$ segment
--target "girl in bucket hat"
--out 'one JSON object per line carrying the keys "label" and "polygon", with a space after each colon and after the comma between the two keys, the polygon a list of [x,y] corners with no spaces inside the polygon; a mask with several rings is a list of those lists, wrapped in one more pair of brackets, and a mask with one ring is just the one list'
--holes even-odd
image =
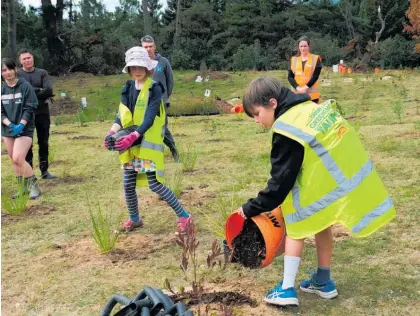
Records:
{"label": "girl in bucket hat", "polygon": [[[139,214],[138,207],[138,199],[136,193],[136,186],[147,186],[171,206],[178,218],[178,233],[184,233],[188,223],[192,221],[192,217],[183,207],[170,189],[163,184],[164,176],[164,154],[163,137],[165,129],[165,109],[162,99],[163,86],[152,80],[153,70],[157,66],[157,61],[151,60],[146,50],[141,47],[133,47],[125,53],[125,66],[122,71],[129,74],[132,79],[127,81],[122,90],[118,114],[111,128],[106,135],[104,141],[105,148],[119,150],[119,157],[124,173],[124,193],[130,219],[123,223],[123,230],[129,231],[143,226],[143,221]],[[112,136],[122,129],[132,128],[136,129],[128,134],[118,137],[111,147],[111,140],[119,135]]]}
{"label": "girl in bucket hat", "polygon": [[328,300],[338,295],[335,284],[330,277],[330,269],[333,247],[332,225],[339,223],[346,227],[355,237],[366,237],[379,229],[395,217],[396,212],[392,201],[363,146],[356,132],[341,115],[334,110],[335,100],[328,100],[320,104],[314,103],[307,94],[294,94],[273,77],[262,77],[254,80],[249,84],[243,99],[244,111],[259,124],[272,130],[271,168],[271,178],[268,182],[267,187],[241,207],[238,212],[243,218],[251,218],[281,205],[287,233],[285,246],[284,267],[284,278],[275,287],[268,291],[264,299],[268,303],[278,305],[298,305],[295,281],[304,245],[304,239],[314,234],[318,259],[318,269],[310,278],[301,282],[299,287],[302,291],[315,294]]}

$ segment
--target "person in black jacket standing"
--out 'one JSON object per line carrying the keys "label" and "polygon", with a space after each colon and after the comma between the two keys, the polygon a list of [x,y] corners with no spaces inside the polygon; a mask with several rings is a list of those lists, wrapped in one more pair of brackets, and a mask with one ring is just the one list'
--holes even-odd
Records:
{"label": "person in black jacket standing", "polygon": [[[56,177],[48,172],[49,141],[50,123],[50,115],[47,100],[53,96],[53,91],[52,84],[47,71],[46,70],[34,67],[34,58],[32,53],[27,50],[22,50],[19,54],[19,61],[23,67],[18,70],[18,75],[30,83],[35,91],[38,101],[38,107],[35,111],[35,127],[37,132],[37,136],[39,148],[39,164],[42,179],[55,179]],[[31,147],[26,157],[26,161],[33,167],[33,152]]]}

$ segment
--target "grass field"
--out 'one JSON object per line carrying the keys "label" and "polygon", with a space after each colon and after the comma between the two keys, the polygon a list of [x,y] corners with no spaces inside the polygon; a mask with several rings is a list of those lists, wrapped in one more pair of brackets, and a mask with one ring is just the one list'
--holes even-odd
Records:
{"label": "grass field", "polygon": [[[379,75],[354,74],[346,78],[324,72],[321,86],[322,96],[338,99],[341,110],[357,130],[387,188],[397,208],[397,218],[383,229],[368,238],[354,239],[338,228],[333,260],[332,274],[340,295],[329,301],[299,292],[300,307],[279,309],[262,303],[263,294],[282,278],[283,260],[279,256],[271,266],[261,270],[250,270],[232,265],[225,270],[206,268],[206,257],[215,236],[207,231],[206,214],[218,218],[223,208],[230,207],[232,199],[235,209],[263,188],[269,176],[270,134],[245,116],[229,114],[212,116],[170,117],[170,128],[182,152],[198,152],[195,170],[182,172],[181,202],[194,216],[198,227],[199,251],[199,275],[205,278],[206,291],[232,291],[244,293],[256,300],[258,306],[238,305],[233,308],[234,315],[418,315],[420,308],[420,210],[419,203],[420,159],[420,71],[392,71]],[[190,285],[179,267],[181,250],[174,242],[176,219],[171,209],[147,189],[138,189],[140,210],[146,224],[143,229],[119,236],[116,251],[102,255],[92,239],[89,212],[99,202],[103,211],[117,218],[126,212],[122,186],[122,174],[116,153],[103,150],[103,137],[112,123],[111,118],[117,109],[120,88],[127,78],[123,76],[55,79],[55,92],[88,97],[87,122],[81,126],[75,114],[62,115],[51,129],[51,172],[59,177],[55,180],[41,180],[42,197],[30,202],[28,210],[21,216],[9,216],[2,208],[2,315],[98,315],[109,298],[116,292],[132,297],[147,285],[161,288],[166,277],[174,288]],[[193,72],[176,72],[176,86],[172,100],[172,108],[183,111],[200,102],[205,89],[212,89],[211,97],[206,102],[211,105],[216,96],[225,99],[241,96],[246,85],[252,78],[269,74],[281,79],[286,78],[286,72],[230,74],[229,79],[209,81],[205,86],[190,81]],[[307,278],[309,269],[316,266],[315,247],[312,240],[307,240],[297,281]],[[2,143],[2,194],[11,195],[14,190],[12,167]],[[166,167],[170,183],[182,167],[166,151]],[[225,315],[215,303],[213,315]],[[193,309],[204,315],[205,305]]]}

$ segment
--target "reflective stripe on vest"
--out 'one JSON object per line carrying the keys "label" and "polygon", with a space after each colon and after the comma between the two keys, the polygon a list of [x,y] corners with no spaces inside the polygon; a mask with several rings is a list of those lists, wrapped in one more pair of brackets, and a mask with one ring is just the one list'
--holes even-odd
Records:
{"label": "reflective stripe on vest", "polygon": [[156,144],[145,140],[143,140],[140,145],[141,147],[150,149],[162,152],[164,152],[164,146],[160,144]]}
{"label": "reflective stripe on vest", "polygon": [[[315,137],[295,127],[280,121],[275,121],[274,128],[282,130],[303,140],[310,146],[321,160],[336,182],[338,187],[333,190],[317,201],[303,208],[300,203],[299,188],[296,183],[292,189],[293,205],[298,212],[286,216],[287,223],[295,223],[303,220],[320,211],[339,199],[348,194],[360,185],[363,181],[373,170],[373,162],[369,159],[352,178],[347,179],[328,151],[325,148]],[[392,202],[388,196],[383,202],[365,216],[353,229],[356,233],[360,231],[379,215],[385,213],[392,206]]]}
{"label": "reflective stripe on vest", "polygon": [[387,197],[384,201],[361,219],[359,223],[352,227],[352,232],[357,234],[370,224],[370,223],[378,217],[382,215],[392,207],[393,207],[393,203],[390,197]]}

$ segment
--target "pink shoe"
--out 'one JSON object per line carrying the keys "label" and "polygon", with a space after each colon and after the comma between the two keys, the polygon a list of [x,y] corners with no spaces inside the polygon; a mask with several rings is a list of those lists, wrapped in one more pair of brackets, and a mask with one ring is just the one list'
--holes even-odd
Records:
{"label": "pink shoe", "polygon": [[184,234],[186,233],[188,229],[194,229],[194,225],[192,216],[190,215],[188,218],[182,217],[178,219],[177,232],[179,234]]}
{"label": "pink shoe", "polygon": [[123,223],[122,226],[122,230],[125,231],[131,231],[137,228],[139,228],[143,226],[143,222],[141,218],[138,222],[135,222],[130,219],[129,219]]}

